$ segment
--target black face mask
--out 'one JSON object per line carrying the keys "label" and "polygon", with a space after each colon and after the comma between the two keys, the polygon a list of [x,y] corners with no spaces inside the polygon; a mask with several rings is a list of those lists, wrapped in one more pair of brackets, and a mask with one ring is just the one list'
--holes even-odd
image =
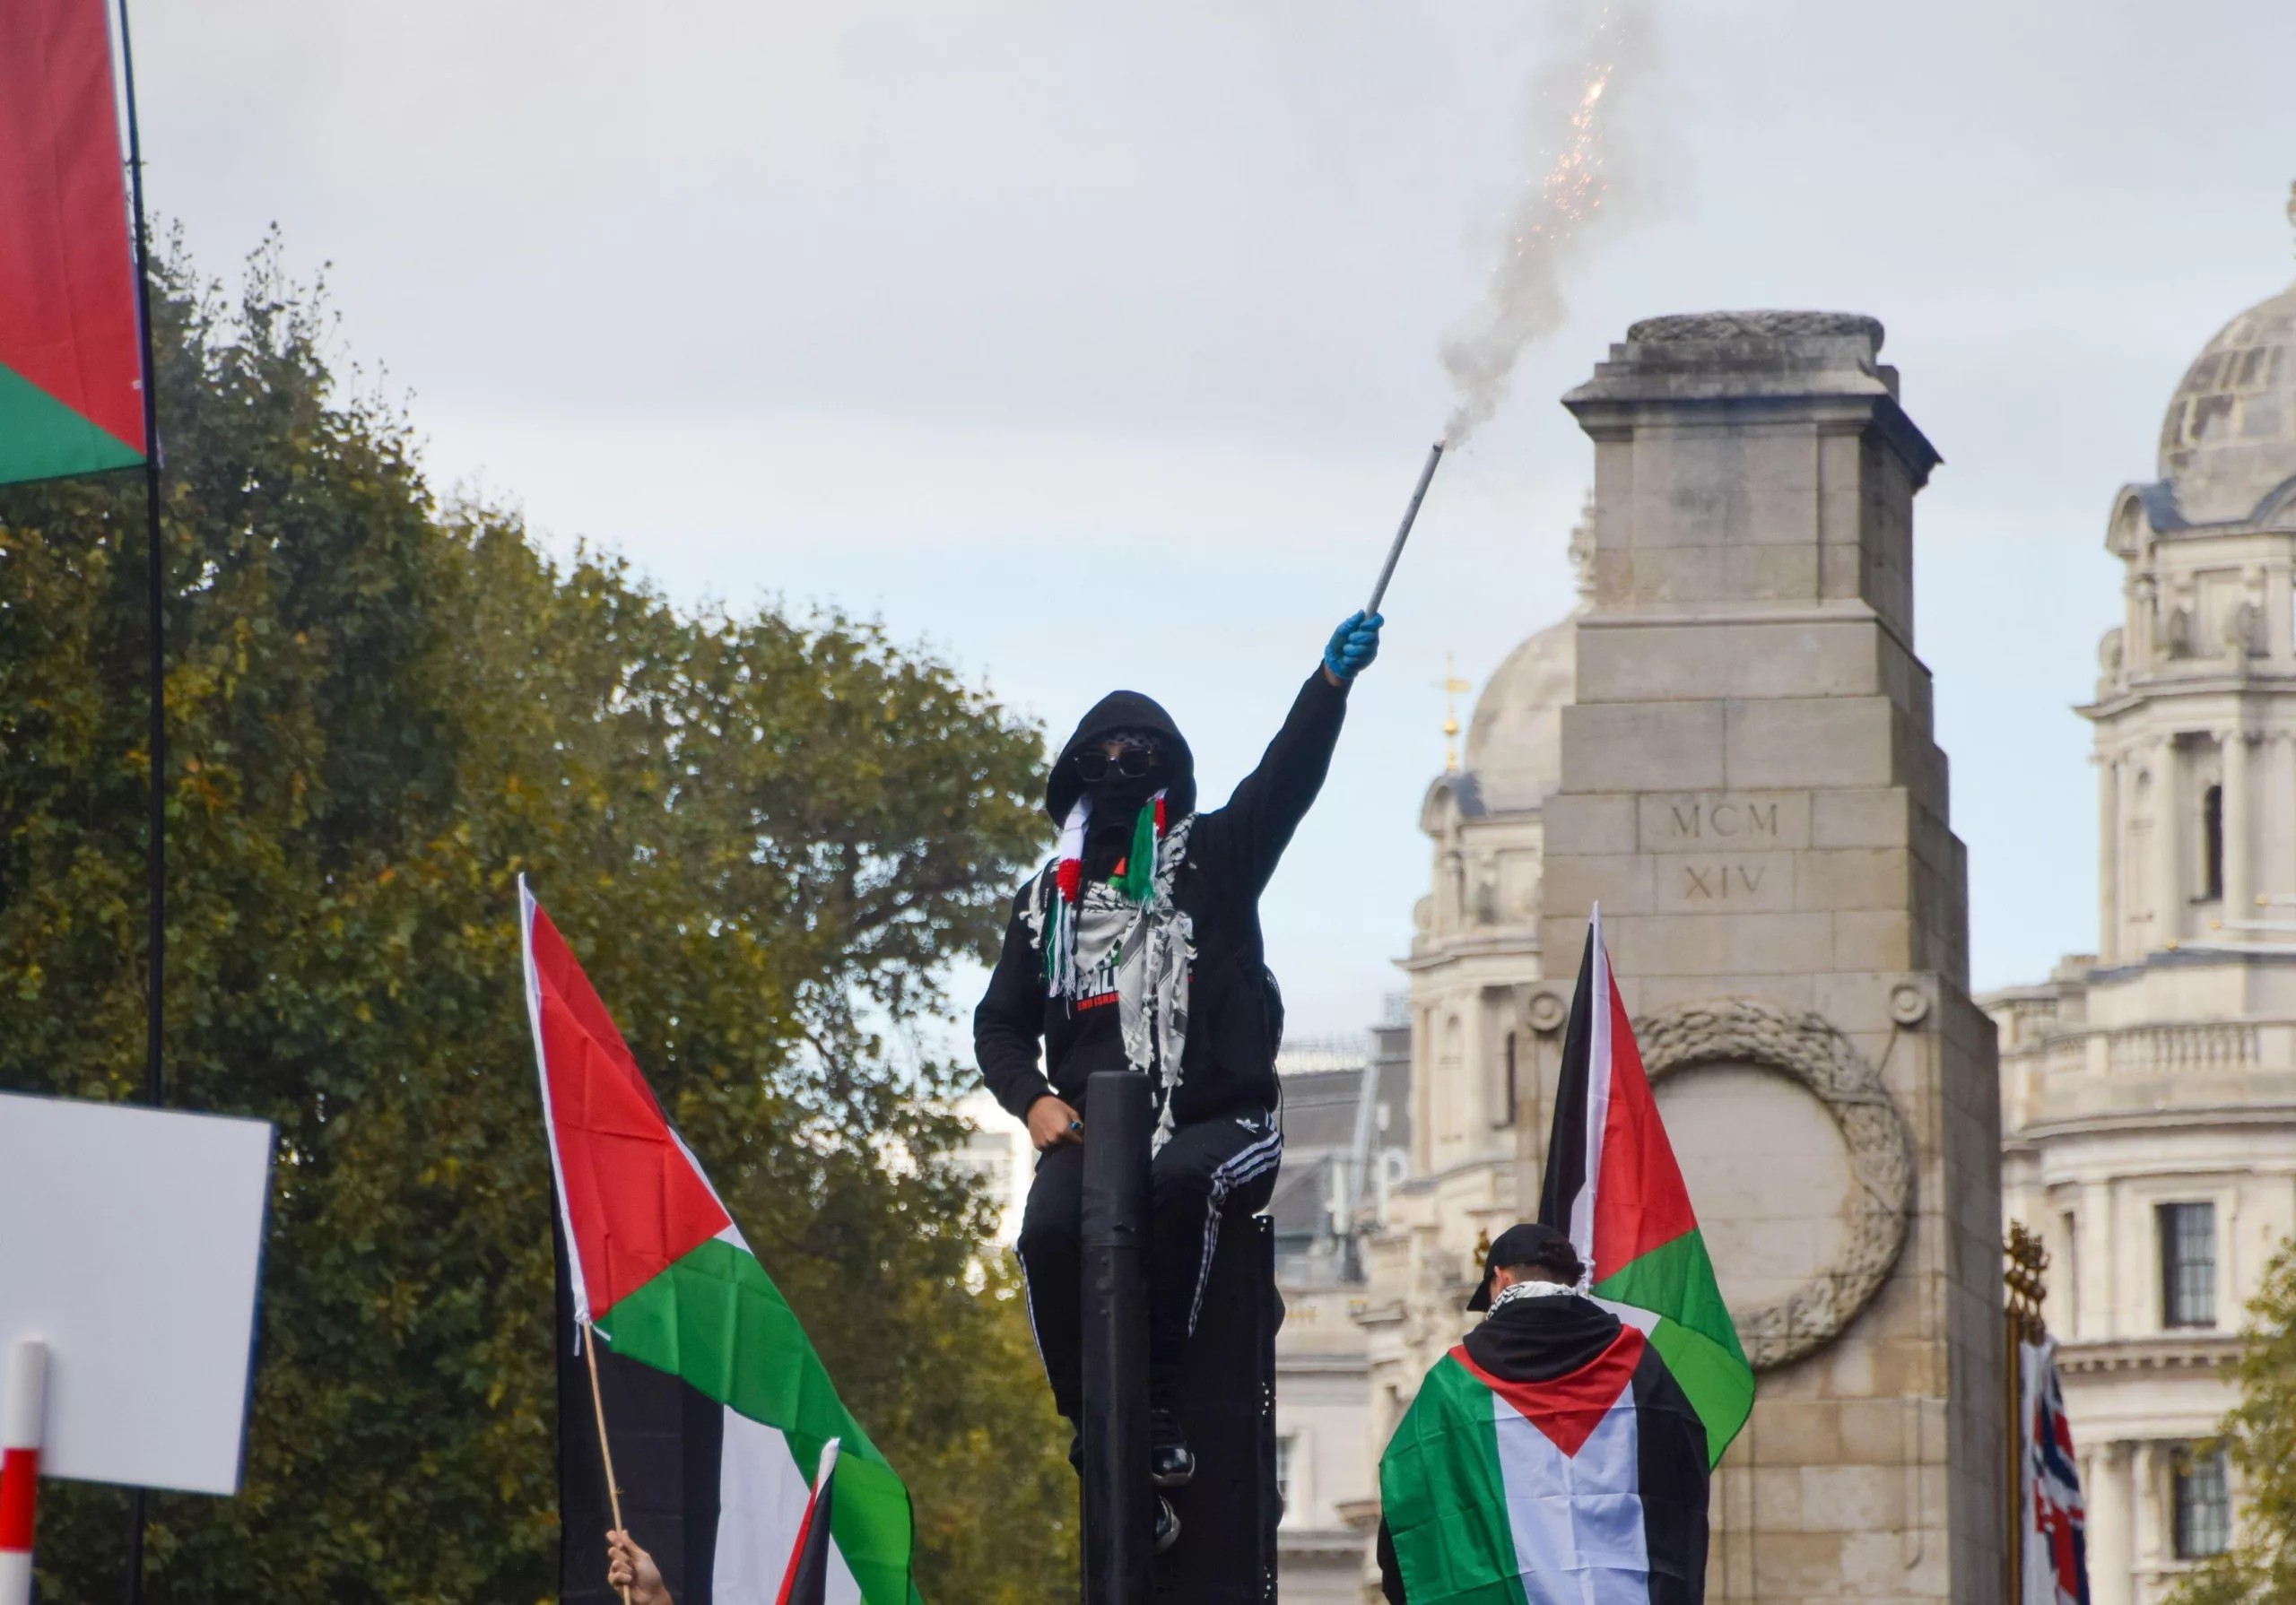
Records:
{"label": "black face mask", "polygon": [[1112,768],[1100,781],[1084,785],[1084,794],[1091,802],[1091,826],[1094,832],[1118,827],[1129,833],[1137,812],[1166,783],[1160,768],[1142,776],[1125,776]]}

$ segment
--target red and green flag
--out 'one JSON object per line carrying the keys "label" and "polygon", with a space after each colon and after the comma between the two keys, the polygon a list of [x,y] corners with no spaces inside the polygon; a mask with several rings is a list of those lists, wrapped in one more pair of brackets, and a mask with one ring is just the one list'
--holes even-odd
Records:
{"label": "red and green flag", "polygon": [[[561,1399],[591,1400],[573,1341],[595,1340],[603,1384],[600,1399],[623,1506],[635,1540],[657,1557],[680,1605],[770,1605],[782,1592],[813,1514],[823,1600],[864,1605],[912,1605],[913,1514],[905,1485],[845,1407],[797,1319],[755,1258],[695,1158],[668,1123],[610,1014],[520,879],[525,976],[562,1235]],[[566,1507],[565,1600],[604,1589],[596,1500],[584,1493],[597,1479],[575,1415],[561,1427],[561,1502]]]}
{"label": "red and green flag", "polygon": [[0,484],[138,465],[145,455],[140,326],[124,188],[107,11],[102,0],[7,0],[0,5]]}
{"label": "red and green flag", "polygon": [[1751,1412],[1755,1387],[1649,1085],[1602,938],[1599,907],[1594,911],[1571,1005],[1544,1172],[1538,1220],[1569,1234],[1578,1256],[1590,1268],[1593,1295],[1648,1336],[1705,1424],[1710,1462],[1717,1463]]}

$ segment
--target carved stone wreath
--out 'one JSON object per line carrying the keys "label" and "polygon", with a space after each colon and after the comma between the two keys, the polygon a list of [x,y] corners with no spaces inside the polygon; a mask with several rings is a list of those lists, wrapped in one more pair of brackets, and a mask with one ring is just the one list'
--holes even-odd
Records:
{"label": "carved stone wreath", "polygon": [[1831,1113],[1845,1139],[1856,1193],[1848,1240],[1836,1263],[1780,1301],[1732,1314],[1750,1361],[1757,1371],[1775,1368],[1813,1352],[1839,1334],[1877,1292],[1904,1244],[1913,1183],[1912,1150],[1909,1130],[1877,1071],[1839,1030],[1816,1013],[1796,1014],[1758,1002],[1735,1000],[1682,1004],[1633,1022],[1646,1071],[1652,1084],[1691,1067],[1721,1062],[1747,1063],[1787,1076],[1810,1091]]}

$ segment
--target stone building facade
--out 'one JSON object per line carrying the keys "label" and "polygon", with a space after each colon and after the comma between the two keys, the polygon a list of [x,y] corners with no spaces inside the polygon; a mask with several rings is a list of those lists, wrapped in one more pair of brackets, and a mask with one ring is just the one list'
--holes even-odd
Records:
{"label": "stone building facade", "polygon": [[1996,1600],[2001,1585],[2003,1457],[1997,1103],[1992,1023],[1967,999],[1964,859],[1947,823],[1945,763],[1931,738],[1927,673],[1911,650],[1911,500],[1937,457],[1902,411],[1871,318],[1764,313],[1651,319],[1566,400],[1596,445],[1580,608],[1517,651],[1483,694],[1463,771],[1436,783],[1422,817],[1437,853],[1412,952],[1413,1170],[1367,1254],[1363,1308],[1375,1430],[1384,1436],[1432,1358],[1458,1337],[1477,1240],[1532,1210],[1569,993],[1592,902],[1601,901],[1619,974],[1723,1284],[1762,1378],[1756,1414],[1717,1476],[1709,1598],[1718,1601]]}
{"label": "stone building facade", "polygon": [[1376,1463],[1385,1438],[1375,1438],[1369,1385],[1366,1335],[1352,1319],[1364,1302],[1360,1241],[1383,1217],[1383,1189],[1403,1167],[1410,1100],[1408,1030],[1398,1008],[1361,1037],[1289,1045],[1278,1057],[1286,1158],[1268,1210],[1276,1233],[1276,1271],[1286,1315],[1275,1340],[1278,1473],[1284,1506],[1278,1535],[1280,1605],[1358,1605],[1377,1490]]}
{"label": "stone building facade", "polygon": [[2234,1495],[2220,1459],[2196,1449],[2229,1407],[2240,1312],[2270,1254],[2296,1228],[2296,285],[2232,319],[2202,351],[2170,402],[2154,482],[2123,488],[2106,519],[2105,547],[2124,568],[2124,618],[2103,637],[2095,698],[2078,711],[2092,723],[2100,794],[2098,950],[2066,959],[2049,981],[1988,998],[2002,1044],[2005,1210],[2042,1234],[2053,1259],[2046,1317],[2057,1338],[2089,1512],[2088,1550],[2095,1605],[2152,1605],[2196,1560],[2226,1544]]}

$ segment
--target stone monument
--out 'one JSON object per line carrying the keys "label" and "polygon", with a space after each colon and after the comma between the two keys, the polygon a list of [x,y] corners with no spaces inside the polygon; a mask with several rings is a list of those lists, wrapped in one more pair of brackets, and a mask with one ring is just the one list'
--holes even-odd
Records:
{"label": "stone monument", "polygon": [[1596,446],[1590,595],[1576,620],[1576,694],[1561,712],[1560,776],[1543,800],[1544,864],[1536,940],[1550,987],[1565,994],[1596,900],[1669,1128],[1760,1383],[1756,1410],[1717,1476],[1709,1599],[1731,1601],[1998,1601],[2003,1588],[2005,1418],[1996,1045],[1992,1023],[1968,998],[1965,853],[1949,828],[1946,761],[1932,737],[1930,680],[1912,645],[1911,500],[1940,458],[1901,408],[1877,321],[1847,314],[1766,312],[1662,317],[1638,324],[1566,403]]}

